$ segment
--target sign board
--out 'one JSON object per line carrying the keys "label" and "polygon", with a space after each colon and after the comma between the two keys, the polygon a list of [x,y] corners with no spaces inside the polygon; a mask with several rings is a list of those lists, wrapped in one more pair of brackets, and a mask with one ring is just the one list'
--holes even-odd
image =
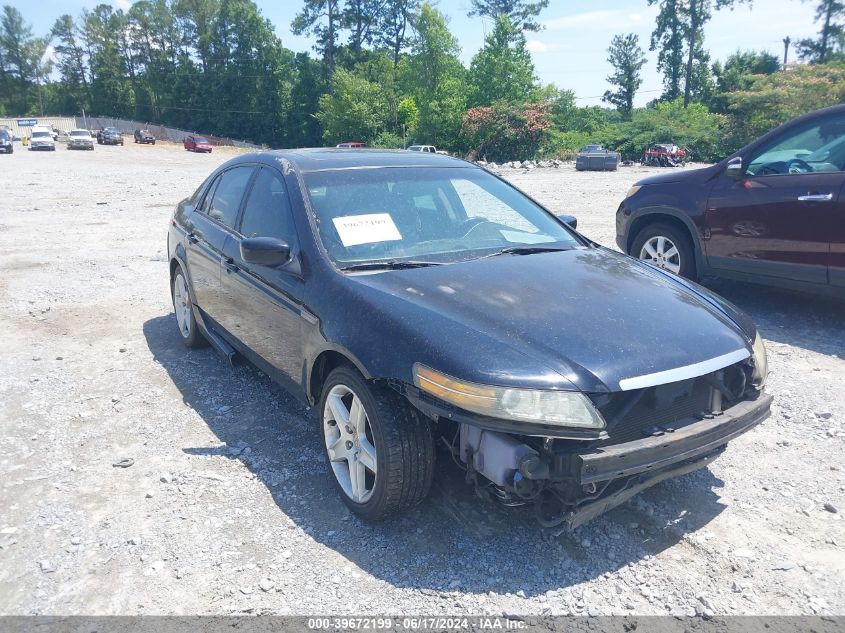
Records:
{"label": "sign board", "polygon": [[18,119],[16,124],[20,127],[32,127],[38,125],[38,119]]}

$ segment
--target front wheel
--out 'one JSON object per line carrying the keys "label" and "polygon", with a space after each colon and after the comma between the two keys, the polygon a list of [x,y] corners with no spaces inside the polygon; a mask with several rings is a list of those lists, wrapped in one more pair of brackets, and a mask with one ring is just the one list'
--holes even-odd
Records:
{"label": "front wheel", "polygon": [[630,254],[665,270],[692,280],[697,279],[694,250],[689,238],[686,234],[674,227],[666,224],[656,223],[645,228],[638,234],[633,243]]}
{"label": "front wheel", "polygon": [[330,373],[322,390],[320,405],[322,435],[329,472],[344,503],[354,512],[366,520],[379,521],[396,515],[420,503],[430,490],[434,469],[434,445],[430,425],[418,415],[403,397],[388,387],[367,382],[353,367],[341,366]]}
{"label": "front wheel", "polygon": [[206,343],[198,327],[193,310],[193,303],[186,277],[181,267],[177,266],[171,282],[172,298],[178,327],[182,340],[186,347],[191,348],[203,347]]}

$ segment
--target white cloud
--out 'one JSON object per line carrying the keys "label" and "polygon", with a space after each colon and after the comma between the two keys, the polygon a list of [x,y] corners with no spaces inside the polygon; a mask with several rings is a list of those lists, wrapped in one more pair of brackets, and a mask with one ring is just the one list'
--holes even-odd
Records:
{"label": "white cloud", "polygon": [[129,10],[132,5],[132,0],[112,0],[111,3],[114,8],[123,10],[124,12]]}
{"label": "white cloud", "polygon": [[570,49],[572,47],[564,43],[558,42],[549,43],[539,40],[528,40],[525,47],[533,54],[541,54],[563,50]]}
{"label": "white cloud", "polygon": [[550,19],[543,22],[546,29],[550,31],[561,31],[587,28],[594,32],[615,29],[623,29],[638,25],[647,18],[652,18],[651,14],[654,10],[650,11],[648,16],[638,13],[631,13],[623,8],[616,10],[600,10],[573,14]]}

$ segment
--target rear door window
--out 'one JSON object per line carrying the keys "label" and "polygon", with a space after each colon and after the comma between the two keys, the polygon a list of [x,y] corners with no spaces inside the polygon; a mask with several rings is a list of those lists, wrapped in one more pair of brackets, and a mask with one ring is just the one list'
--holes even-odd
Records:
{"label": "rear door window", "polygon": [[220,176],[210,202],[205,209],[209,216],[227,227],[234,228],[241,203],[248,184],[254,172],[254,167],[236,167],[225,172]]}

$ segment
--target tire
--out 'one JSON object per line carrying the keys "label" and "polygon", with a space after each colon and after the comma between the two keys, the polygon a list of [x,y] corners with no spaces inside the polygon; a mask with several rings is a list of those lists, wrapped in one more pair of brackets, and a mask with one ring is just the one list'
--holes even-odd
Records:
{"label": "tire", "polygon": [[171,280],[171,291],[172,301],[177,320],[177,326],[183,342],[187,348],[197,348],[204,347],[207,343],[199,329],[193,310],[193,300],[187,279],[181,267],[177,265]]}
{"label": "tire", "polygon": [[[430,424],[418,414],[402,396],[388,387],[368,382],[353,367],[344,365],[332,370],[323,386],[319,408],[321,435],[325,449],[327,470],[342,500],[353,513],[368,521],[383,521],[419,504],[428,495],[433,477],[435,460],[434,445]],[[363,407],[363,413],[354,429],[348,424],[341,425],[336,420],[345,412],[348,421],[356,398]],[[352,463],[364,473],[356,491],[352,484]],[[375,474],[366,462],[376,463]],[[338,407],[346,407],[337,415]]]}
{"label": "tire", "polygon": [[639,232],[633,242],[629,254],[642,260],[647,261],[658,267],[691,280],[697,280],[695,253],[690,237],[686,232],[667,224],[658,222],[647,226]]}

